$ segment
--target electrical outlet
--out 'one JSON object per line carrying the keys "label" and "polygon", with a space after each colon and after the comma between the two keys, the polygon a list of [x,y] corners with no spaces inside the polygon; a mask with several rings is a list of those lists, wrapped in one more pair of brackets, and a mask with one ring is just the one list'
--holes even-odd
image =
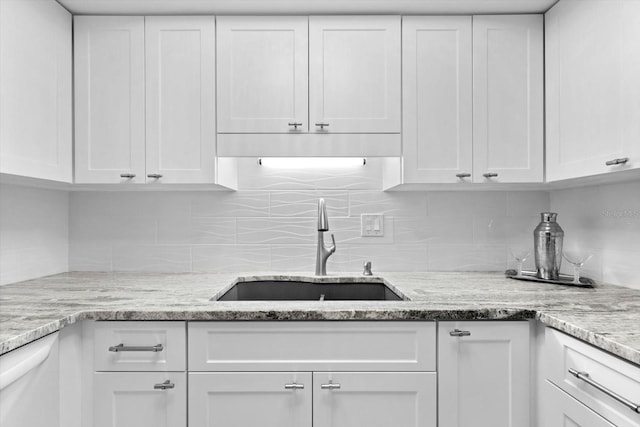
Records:
{"label": "electrical outlet", "polygon": [[361,237],[384,237],[384,214],[361,214]]}

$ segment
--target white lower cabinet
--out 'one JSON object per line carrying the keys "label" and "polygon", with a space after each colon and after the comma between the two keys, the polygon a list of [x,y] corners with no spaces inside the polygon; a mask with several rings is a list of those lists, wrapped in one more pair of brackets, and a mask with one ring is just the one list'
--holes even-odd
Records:
{"label": "white lower cabinet", "polygon": [[312,427],[312,373],[264,372],[207,372],[207,373],[189,373],[189,427],[222,426],[300,427]]}
{"label": "white lower cabinet", "polygon": [[437,401],[436,372],[431,372],[313,372],[313,427],[345,427],[356,426],[379,427],[435,427],[437,423]]}
{"label": "white lower cabinet", "polygon": [[187,423],[186,408],[187,390],[185,373],[129,372],[100,372],[94,374],[94,427],[186,427]]}
{"label": "white lower cabinet", "polygon": [[615,427],[610,423],[599,415],[566,393],[549,382],[545,381],[541,395],[544,396],[544,400],[546,404],[544,408],[543,416],[538,425],[542,426],[590,427]]}
{"label": "white lower cabinet", "polygon": [[530,426],[530,323],[525,321],[509,322],[468,321],[470,322],[438,322],[438,377],[439,427],[518,427]]}

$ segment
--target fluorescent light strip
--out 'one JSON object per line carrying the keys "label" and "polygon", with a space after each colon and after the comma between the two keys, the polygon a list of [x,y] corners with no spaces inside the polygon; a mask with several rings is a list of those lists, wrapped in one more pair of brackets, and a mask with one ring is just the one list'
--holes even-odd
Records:
{"label": "fluorescent light strip", "polygon": [[290,169],[323,168],[354,168],[366,165],[366,158],[354,157],[267,157],[258,159],[258,164],[262,166],[271,168]]}

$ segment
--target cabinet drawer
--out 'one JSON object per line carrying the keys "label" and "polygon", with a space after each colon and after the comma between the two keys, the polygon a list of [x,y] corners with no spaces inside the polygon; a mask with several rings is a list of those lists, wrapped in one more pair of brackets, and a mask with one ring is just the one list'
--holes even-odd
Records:
{"label": "cabinet drawer", "polygon": [[602,386],[636,404],[640,404],[640,367],[625,362],[574,338],[557,331],[547,328],[546,337],[550,359],[547,365],[547,375],[548,380],[599,414],[618,426],[640,426],[640,414],[634,411],[584,380],[577,378],[568,371],[572,370],[588,374],[588,379]]}
{"label": "cabinet drawer", "polygon": [[184,371],[186,367],[186,362],[185,322],[122,322],[96,322],[94,329],[94,370],[99,371]]}
{"label": "cabinet drawer", "polygon": [[435,322],[201,322],[190,322],[188,326],[189,346],[189,371],[196,371],[378,371],[435,371],[436,343]]}
{"label": "cabinet drawer", "polygon": [[585,427],[615,427],[615,426],[552,384],[544,380],[542,397],[543,413],[539,425],[544,426],[562,426]]}

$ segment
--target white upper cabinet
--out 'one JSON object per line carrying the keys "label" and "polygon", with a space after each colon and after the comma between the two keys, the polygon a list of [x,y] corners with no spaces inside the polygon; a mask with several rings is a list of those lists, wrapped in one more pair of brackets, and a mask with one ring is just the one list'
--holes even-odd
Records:
{"label": "white upper cabinet", "polygon": [[453,183],[463,179],[470,181],[472,169],[472,20],[471,16],[449,17],[434,16],[430,17],[403,17],[403,78],[403,145],[404,181],[408,183]]}
{"label": "white upper cabinet", "polygon": [[0,8],[0,172],[10,174],[67,182],[72,182],[72,63],[71,14],[54,1],[1,0]]}
{"label": "white upper cabinet", "polygon": [[222,17],[217,18],[218,133],[271,133],[308,132],[308,122],[308,18],[292,16],[286,17]]}
{"label": "white upper cabinet", "polygon": [[399,133],[401,126],[401,26],[400,16],[310,16],[309,21],[309,115],[311,132],[350,133]]}
{"label": "white upper cabinet", "polygon": [[640,1],[611,0],[589,1],[563,0],[546,13],[546,58],[547,180],[551,181],[602,174],[610,172],[640,168]]}
{"label": "white upper cabinet", "polygon": [[543,182],[543,162],[543,15],[511,15],[507,16],[478,16],[473,18],[473,110],[474,182]]}
{"label": "white upper cabinet", "polygon": [[145,130],[144,17],[107,16],[75,16],[74,21],[75,67],[75,183],[92,183],[145,182]]}
{"label": "white upper cabinet", "polygon": [[146,17],[145,22],[146,93],[146,166],[147,182],[156,180],[167,183],[214,183],[215,176],[215,17]]}

